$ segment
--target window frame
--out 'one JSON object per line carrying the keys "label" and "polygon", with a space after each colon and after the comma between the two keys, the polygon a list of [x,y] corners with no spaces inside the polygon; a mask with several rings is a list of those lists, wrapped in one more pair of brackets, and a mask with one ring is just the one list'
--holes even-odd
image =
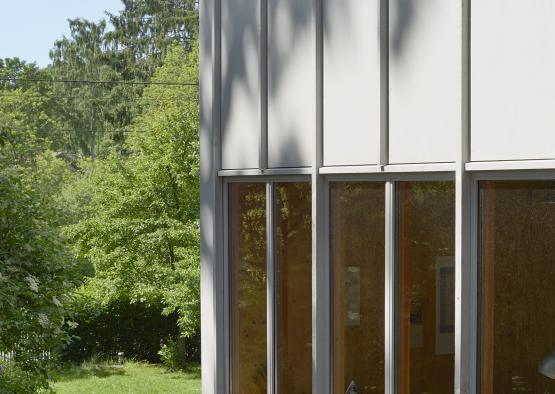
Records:
{"label": "window frame", "polygon": [[470,173],[471,205],[470,209],[471,221],[471,257],[472,279],[472,300],[471,317],[472,325],[472,354],[474,358],[473,368],[469,371],[473,376],[471,392],[479,394],[482,393],[481,386],[481,348],[480,344],[481,330],[480,326],[481,310],[481,294],[482,278],[480,274],[481,267],[480,254],[481,241],[480,236],[481,227],[480,216],[480,202],[479,198],[480,186],[480,181],[555,181],[555,169],[542,169],[518,170],[510,169],[482,170],[478,170]]}
{"label": "window frame", "polygon": [[329,357],[328,364],[330,367],[330,372],[328,376],[329,392],[332,393],[335,386],[334,378],[335,374],[334,349],[334,323],[333,319],[335,315],[334,306],[334,263],[332,260],[332,238],[331,218],[332,214],[331,199],[331,184],[336,182],[340,183],[355,182],[378,182],[384,184],[384,200],[385,198],[384,210],[384,284],[384,392],[388,393],[389,378],[388,375],[388,345],[391,339],[387,337],[391,330],[389,318],[394,318],[394,316],[389,316],[388,309],[390,292],[396,289],[388,287],[388,278],[396,272],[387,264],[388,258],[388,231],[393,230],[393,226],[388,226],[389,220],[388,202],[394,191],[389,189],[393,187],[393,182],[388,182],[386,177],[376,174],[362,174],[360,175],[330,175],[326,176],[324,181],[325,187],[325,236],[324,240],[325,246],[325,264],[328,273],[329,283],[326,299],[330,301],[327,306],[329,319],[328,324],[329,339],[328,346],[329,351],[327,355]]}
{"label": "window frame", "polygon": [[310,183],[310,176],[302,175],[291,175],[289,176],[245,176],[225,178],[223,184],[223,222],[224,226],[223,237],[223,262],[224,284],[223,288],[224,308],[224,351],[226,392],[231,392],[232,382],[231,362],[232,354],[232,330],[230,317],[232,308],[230,251],[231,247],[229,238],[230,232],[230,217],[229,190],[230,184],[244,183],[251,184],[264,184],[266,188],[266,202],[265,206],[266,222],[266,265],[267,279],[266,283],[267,311],[267,393],[277,393],[277,365],[276,361],[277,349],[277,335],[275,279],[276,267],[275,250],[274,246],[276,234],[274,227],[276,202],[275,187],[276,183],[288,183],[303,182]]}
{"label": "window frame", "polygon": [[[480,367],[479,288],[481,284],[479,274],[479,182],[486,180],[555,180],[555,169],[532,169],[528,170],[497,169],[478,171],[437,171],[423,172],[339,174],[329,173],[320,175],[322,184],[321,211],[316,210],[312,206],[313,212],[324,212],[323,217],[316,218],[324,224],[322,245],[323,265],[327,275],[326,282],[332,282],[330,212],[330,182],[385,182],[385,331],[384,335],[385,345],[385,394],[397,393],[397,321],[398,303],[397,254],[396,245],[398,233],[397,219],[395,208],[398,201],[396,191],[397,183],[405,181],[455,181],[456,204],[455,247],[462,249],[454,253],[463,253],[462,261],[469,261],[463,266],[456,265],[456,269],[455,372],[455,382],[454,393],[480,393],[479,371]],[[223,240],[224,352],[226,392],[230,392],[231,386],[230,358],[231,354],[230,308],[229,235],[229,183],[266,183],[266,202],[268,274],[273,273],[275,268],[275,252],[272,247],[275,235],[273,207],[275,203],[274,184],[288,182],[313,182],[310,174],[243,175],[222,177],[223,188]],[[332,288],[325,285],[312,267],[313,287],[317,285],[324,295],[321,300],[312,300],[313,315],[316,311],[327,311],[326,317],[313,320],[313,346],[322,345],[314,336],[332,332]],[[275,291],[272,281],[268,280],[268,293],[272,298],[268,298],[268,309],[273,308],[268,317],[268,393],[276,393],[277,365],[274,361],[276,353]],[[333,368],[333,336],[327,335],[324,348],[318,350],[318,361],[312,365],[313,379],[324,381],[329,393],[333,387],[333,371],[316,370],[316,365],[323,360],[322,364]],[[314,321],[319,322],[318,327],[314,327]],[[317,231],[313,228],[313,237]]]}
{"label": "window frame", "polygon": [[[451,172],[413,172],[409,173],[376,173],[354,174],[331,174],[325,176],[326,204],[324,208],[326,213],[326,223],[329,224],[331,209],[329,201],[330,191],[330,182],[385,182],[385,258],[384,265],[385,279],[384,288],[385,292],[384,319],[384,347],[385,351],[384,358],[384,394],[390,394],[397,393],[397,368],[398,364],[397,353],[398,323],[397,319],[398,307],[398,276],[397,247],[398,227],[396,209],[398,201],[397,186],[398,182],[416,181],[455,181],[455,174]],[[326,247],[325,261],[331,279],[333,274],[333,268],[331,258],[331,235],[329,225],[326,225],[326,232],[325,237]],[[330,340],[330,365],[333,366],[333,336]],[[330,306],[330,317],[334,317],[332,313],[333,295],[330,288],[329,292]],[[330,391],[333,387],[333,374],[330,374],[329,383]],[[330,321],[330,329],[334,322]]]}

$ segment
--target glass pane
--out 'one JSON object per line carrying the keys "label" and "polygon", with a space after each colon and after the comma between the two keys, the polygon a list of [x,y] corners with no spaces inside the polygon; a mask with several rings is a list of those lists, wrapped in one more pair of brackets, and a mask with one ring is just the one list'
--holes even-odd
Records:
{"label": "glass pane", "polygon": [[312,394],[312,295],[311,283],[312,273],[311,250],[311,187],[309,183],[282,183],[276,185],[276,276],[277,280],[276,291],[278,391],[282,393]]}
{"label": "glass pane", "polygon": [[398,186],[398,263],[399,303],[398,392],[404,394],[435,393],[439,394],[452,393],[454,389],[454,365],[455,269],[454,265],[455,215],[454,182],[400,182]]}
{"label": "glass pane", "polygon": [[231,353],[232,389],[233,393],[267,393],[267,347],[266,268],[266,185],[262,183],[247,184],[243,182],[229,185],[229,200],[230,278],[231,301],[230,306],[231,330]]}
{"label": "glass pane", "polygon": [[331,215],[331,256],[333,268],[333,336],[334,394],[344,394],[351,383],[356,386],[356,393],[384,393],[384,293],[385,189],[384,182],[341,182],[332,184],[330,197]]}
{"label": "glass pane", "polygon": [[555,292],[555,183],[546,181],[488,181],[480,183],[480,254],[481,276],[481,392],[485,394],[519,392],[549,394],[555,393],[555,310],[552,303]]}

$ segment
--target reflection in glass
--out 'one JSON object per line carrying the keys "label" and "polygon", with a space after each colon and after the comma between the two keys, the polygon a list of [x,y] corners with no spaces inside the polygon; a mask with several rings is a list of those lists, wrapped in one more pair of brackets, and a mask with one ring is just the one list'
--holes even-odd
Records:
{"label": "reflection in glass", "polygon": [[330,205],[331,209],[331,254],[333,270],[333,327],[334,393],[343,394],[353,381],[359,393],[384,393],[384,261],[385,217],[384,213],[385,197],[385,186],[383,182],[338,182],[331,185]]}
{"label": "reflection in glass", "polygon": [[230,303],[231,337],[231,353],[232,393],[267,393],[267,370],[266,277],[266,185],[262,183],[235,183],[229,185],[229,199],[230,281],[231,298]]}
{"label": "reflection in glass", "polygon": [[488,394],[519,392],[550,394],[555,393],[555,309],[552,304],[555,293],[555,183],[547,181],[480,181],[480,250],[481,300],[480,329],[481,337],[481,393]]}
{"label": "reflection in glass", "polygon": [[454,182],[399,182],[398,187],[398,254],[399,308],[398,392],[402,394],[444,394],[454,391],[454,354],[455,280],[454,259],[455,217]]}
{"label": "reflection in glass", "polygon": [[309,183],[281,183],[275,185],[276,203],[276,274],[277,364],[278,391],[282,393],[312,394],[312,296],[311,282],[312,274],[311,251],[311,187]]}

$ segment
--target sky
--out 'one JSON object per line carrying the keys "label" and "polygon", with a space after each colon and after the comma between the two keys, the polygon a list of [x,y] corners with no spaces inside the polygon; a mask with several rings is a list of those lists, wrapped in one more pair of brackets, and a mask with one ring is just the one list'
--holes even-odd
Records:
{"label": "sky", "polygon": [[82,18],[97,21],[103,18],[105,10],[114,13],[122,9],[121,0],[0,0],[0,58],[13,57],[18,57],[28,62],[34,62],[42,68],[50,63],[49,52],[55,40],[69,34],[67,19]]}

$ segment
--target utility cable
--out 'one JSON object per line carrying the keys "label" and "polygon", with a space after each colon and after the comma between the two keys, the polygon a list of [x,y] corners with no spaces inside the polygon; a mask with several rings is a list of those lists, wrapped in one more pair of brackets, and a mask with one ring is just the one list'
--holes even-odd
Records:
{"label": "utility cable", "polygon": [[51,83],[64,83],[87,84],[112,84],[135,85],[154,85],[177,86],[192,86],[197,87],[199,86],[198,82],[188,82],[166,81],[155,82],[141,81],[119,80],[112,81],[104,80],[71,80],[57,79],[35,78],[22,78],[0,77],[0,82],[29,82],[36,83],[40,82]]}

